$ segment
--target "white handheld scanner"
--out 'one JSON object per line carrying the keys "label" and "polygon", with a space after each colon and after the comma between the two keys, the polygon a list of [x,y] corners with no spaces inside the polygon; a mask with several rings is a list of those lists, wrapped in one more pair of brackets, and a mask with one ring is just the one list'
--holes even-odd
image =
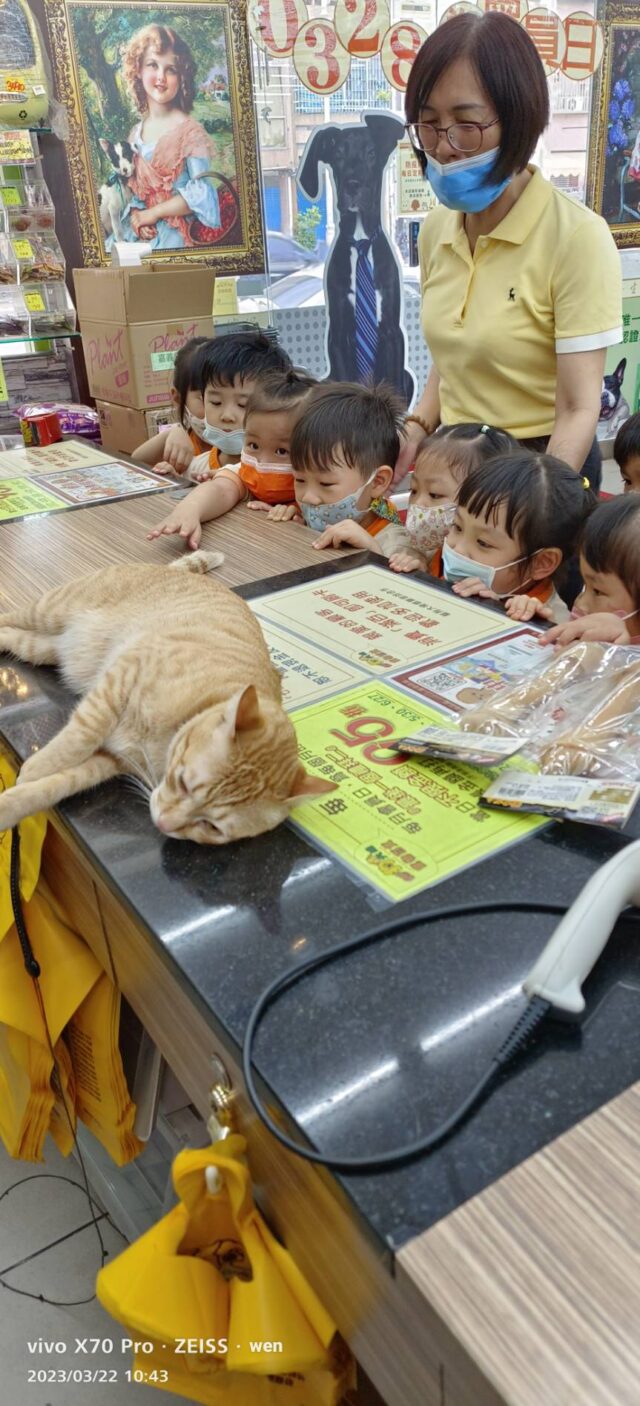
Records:
{"label": "white handheld scanner", "polygon": [[629,845],[602,867],[590,880],[564,917],[523,983],[523,990],[529,998],[540,997],[556,1007],[579,1015],[585,1008],[581,987],[605,946],[621,911],[631,904],[640,907],[640,841]]}

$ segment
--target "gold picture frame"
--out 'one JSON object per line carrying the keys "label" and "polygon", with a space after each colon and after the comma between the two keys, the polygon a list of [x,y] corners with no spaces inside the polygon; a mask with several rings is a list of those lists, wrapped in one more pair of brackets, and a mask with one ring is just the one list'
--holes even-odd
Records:
{"label": "gold picture frame", "polygon": [[245,0],[194,0],[148,4],[141,0],[44,0],[57,93],[69,116],[69,136],[66,146],[85,266],[108,265],[115,239],[151,244],[148,257],[155,261],[206,264],[221,274],[257,273],[265,268],[264,238]]}
{"label": "gold picture frame", "polygon": [[589,136],[587,172],[587,204],[607,220],[617,246],[623,248],[640,246],[640,5],[635,0],[599,0],[597,17],[603,27],[604,47],[602,62],[594,81]]}

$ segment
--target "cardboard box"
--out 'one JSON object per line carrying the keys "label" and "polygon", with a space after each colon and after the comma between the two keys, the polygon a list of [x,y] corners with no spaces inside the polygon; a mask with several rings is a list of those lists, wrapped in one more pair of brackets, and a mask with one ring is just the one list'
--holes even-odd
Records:
{"label": "cardboard box", "polygon": [[156,434],[165,425],[173,422],[175,418],[174,405],[170,404],[153,411],[145,411],[97,400],[96,407],[100,421],[100,428],[103,447],[111,452],[130,454],[144,442]]}
{"label": "cardboard box", "polygon": [[167,403],[173,362],[178,351],[194,336],[214,336],[212,310],[215,281],[213,271],[205,269],[161,269],[152,265],[151,269],[133,268],[84,269],[74,271],[75,288],[89,385],[93,397],[109,404],[138,409],[163,406]]}

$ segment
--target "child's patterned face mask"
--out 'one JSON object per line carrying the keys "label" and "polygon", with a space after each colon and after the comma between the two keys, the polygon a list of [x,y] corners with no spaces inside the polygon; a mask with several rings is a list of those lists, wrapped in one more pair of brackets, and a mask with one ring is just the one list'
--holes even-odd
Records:
{"label": "child's patterned face mask", "polygon": [[425,555],[435,552],[441,547],[454,520],[456,508],[453,502],[428,507],[417,504],[410,504],[407,511],[406,526],[413,543],[417,549]]}
{"label": "child's patterned face mask", "polygon": [[370,505],[364,508],[357,508],[358,501],[364,491],[376,476],[376,469],[364,484],[355,492],[334,503],[326,504],[309,504],[299,501],[298,506],[306,525],[316,531],[321,532],[327,527],[337,524],[347,519],[353,520],[357,522],[361,521],[369,511]]}

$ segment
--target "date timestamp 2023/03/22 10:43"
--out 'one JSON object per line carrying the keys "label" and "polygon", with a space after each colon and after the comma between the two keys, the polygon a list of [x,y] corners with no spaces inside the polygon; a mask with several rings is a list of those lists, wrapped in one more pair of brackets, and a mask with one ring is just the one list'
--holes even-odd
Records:
{"label": "date timestamp 2023/03/22 10:43", "polygon": [[[30,1356],[45,1360],[47,1365],[28,1367],[27,1378],[29,1384],[59,1383],[76,1384],[107,1384],[122,1381],[129,1383],[153,1383],[162,1384],[168,1382],[169,1374],[166,1369],[153,1367],[152,1360],[155,1349],[171,1350],[177,1357],[196,1356],[226,1357],[229,1347],[228,1338],[183,1338],[167,1344],[128,1338],[117,1340],[106,1338],[77,1338],[71,1341],[38,1339],[27,1341],[27,1351]],[[52,1365],[56,1357],[68,1356],[85,1357],[130,1355],[135,1359],[134,1365],[129,1367],[76,1365],[72,1366]],[[284,1343],[280,1341],[251,1341],[249,1345],[251,1353],[278,1354],[284,1352]]]}

